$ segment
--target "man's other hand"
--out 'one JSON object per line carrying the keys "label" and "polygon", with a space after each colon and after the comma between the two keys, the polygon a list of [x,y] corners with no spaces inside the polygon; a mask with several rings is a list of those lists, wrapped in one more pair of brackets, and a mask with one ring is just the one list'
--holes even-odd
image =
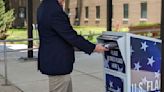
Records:
{"label": "man's other hand", "polygon": [[108,51],[110,49],[105,48],[102,44],[97,44],[94,50],[94,52],[103,53],[104,51]]}

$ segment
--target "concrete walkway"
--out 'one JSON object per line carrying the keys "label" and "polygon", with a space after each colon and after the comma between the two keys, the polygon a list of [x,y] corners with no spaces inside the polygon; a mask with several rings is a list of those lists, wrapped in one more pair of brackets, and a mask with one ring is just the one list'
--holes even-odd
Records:
{"label": "concrete walkway", "polygon": [[[10,82],[19,88],[24,92],[49,92],[48,81],[48,77],[44,75],[43,75],[38,71],[37,70],[37,62],[35,61],[24,61],[19,59],[19,58],[24,57],[26,57],[26,51],[22,51],[20,52],[11,52],[7,53],[8,63],[8,78]],[[73,86],[73,91],[76,92],[104,92],[103,71],[103,64],[102,60],[103,60],[102,54],[93,53],[91,56],[87,55],[82,52],[76,52],[76,61],[74,65],[74,70],[72,74]],[[4,75],[4,63],[1,59],[0,64],[0,74],[3,75]],[[19,92],[18,90],[14,91],[3,91],[1,87],[0,88],[0,92]],[[4,54],[0,53],[0,59],[4,56],[2,55]],[[15,50],[10,45],[10,47],[9,49]],[[37,51],[36,52],[35,50],[34,55],[37,56]],[[9,87],[6,88],[10,89]]]}
{"label": "concrete walkway", "polygon": [[18,88],[14,85],[4,86],[5,81],[4,77],[0,76],[0,92],[22,92],[21,89]]}

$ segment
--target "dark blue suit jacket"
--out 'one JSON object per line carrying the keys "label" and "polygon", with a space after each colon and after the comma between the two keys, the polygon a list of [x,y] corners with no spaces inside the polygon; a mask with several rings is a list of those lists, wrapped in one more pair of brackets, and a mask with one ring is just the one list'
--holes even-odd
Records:
{"label": "dark blue suit jacket", "polygon": [[83,38],[82,36],[78,35],[77,35],[76,31],[74,31],[67,16],[57,1],[58,0],[44,0],[38,9],[37,16],[38,28],[39,32],[40,44],[38,56],[38,68],[43,74],[50,75],[62,75],[69,74],[72,72],[74,60],[75,60],[74,55],[74,50],[73,48],[74,46],[78,48],[88,54],[91,54],[95,48],[95,44],[93,44]]}

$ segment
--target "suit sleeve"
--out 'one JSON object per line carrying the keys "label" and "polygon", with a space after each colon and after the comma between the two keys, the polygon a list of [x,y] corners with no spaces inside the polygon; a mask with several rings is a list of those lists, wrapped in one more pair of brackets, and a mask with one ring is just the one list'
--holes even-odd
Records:
{"label": "suit sleeve", "polygon": [[77,33],[72,27],[70,24],[71,23],[67,20],[67,16],[63,15],[65,14],[61,12],[56,14],[54,15],[56,16],[52,16],[51,25],[54,31],[56,31],[57,34],[61,37],[67,42],[73,46],[74,46],[88,54],[91,54],[95,48],[95,44],[93,44],[87,40],[83,37],[77,34]]}

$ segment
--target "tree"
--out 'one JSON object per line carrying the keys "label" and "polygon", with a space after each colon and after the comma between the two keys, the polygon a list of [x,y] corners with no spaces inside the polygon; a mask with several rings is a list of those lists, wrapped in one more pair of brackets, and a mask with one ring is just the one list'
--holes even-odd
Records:
{"label": "tree", "polygon": [[14,10],[13,9],[6,11],[5,8],[5,4],[3,0],[0,0],[0,40],[2,40],[6,39],[8,35],[7,36],[7,31],[9,27],[10,29],[12,22],[13,22],[15,18],[14,17]]}
{"label": "tree", "polygon": [[10,9],[9,2],[9,0],[3,0],[5,4],[5,9],[8,10]]}

